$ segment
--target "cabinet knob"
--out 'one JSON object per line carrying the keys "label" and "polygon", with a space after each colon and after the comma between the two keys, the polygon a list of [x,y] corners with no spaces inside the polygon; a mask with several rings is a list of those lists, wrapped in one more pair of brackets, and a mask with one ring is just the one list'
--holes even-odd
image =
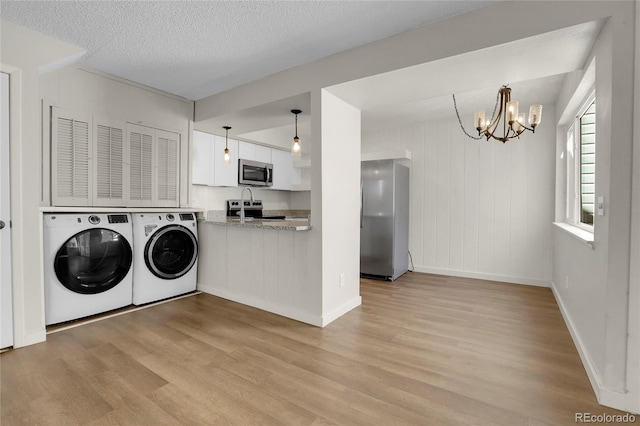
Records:
{"label": "cabinet knob", "polygon": [[5,226],[5,222],[0,220],[0,230],[4,228]]}

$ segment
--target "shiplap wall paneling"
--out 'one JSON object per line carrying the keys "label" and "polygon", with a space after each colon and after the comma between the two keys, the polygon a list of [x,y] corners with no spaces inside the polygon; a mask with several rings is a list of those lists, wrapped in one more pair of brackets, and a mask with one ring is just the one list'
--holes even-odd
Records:
{"label": "shiplap wall paneling", "polygon": [[495,163],[494,159],[496,144],[486,141],[482,141],[480,147],[479,164],[479,173],[478,177],[479,187],[478,236],[478,244],[477,248],[478,256],[478,266],[477,271],[482,271],[488,273],[493,273],[494,232],[495,226],[495,190],[494,183]]}
{"label": "shiplap wall paneling", "polygon": [[363,134],[362,153],[405,149],[411,151],[410,249],[415,267],[419,270],[502,279],[512,278],[518,282],[546,283],[550,279],[551,225],[553,218],[553,147],[554,129],[538,129],[535,135],[529,134],[504,144],[493,140],[472,140],[463,134],[456,120],[438,120],[400,129],[388,129]]}
{"label": "shiplap wall paneling", "polygon": [[464,148],[464,215],[463,224],[464,228],[463,241],[463,264],[460,270],[465,271],[478,271],[478,258],[479,228],[481,224],[479,219],[480,191],[479,175],[481,166],[480,161],[480,151],[487,142],[472,140],[463,135],[462,144]]}
{"label": "shiplap wall paneling", "polygon": [[528,212],[529,191],[527,177],[529,173],[528,152],[531,145],[526,139],[509,141],[511,154],[509,176],[510,174],[510,191],[509,198],[510,202],[509,247],[509,254],[510,260],[507,274],[511,276],[520,275],[524,274],[527,270],[529,246],[528,248],[527,230],[528,224],[525,218],[529,217]]}
{"label": "shiplap wall paneling", "polygon": [[198,265],[198,289],[219,296],[319,325],[321,315],[319,299],[322,295],[321,288],[314,288],[314,282],[308,279],[311,259],[309,258],[310,232],[212,225],[204,223],[199,227],[200,237],[200,259],[208,259]]}
{"label": "shiplap wall paneling", "polygon": [[409,249],[413,263],[421,265],[424,264],[423,227],[425,222],[423,218],[424,208],[424,193],[425,181],[423,177],[425,169],[425,126],[417,126],[412,128],[412,133],[411,140],[416,142],[412,144],[412,161],[410,172],[410,220]]}
{"label": "shiplap wall paneling", "polygon": [[436,126],[425,126],[424,153],[424,175],[422,178],[424,182],[422,194],[415,194],[423,196],[423,209],[421,213],[423,220],[422,238],[423,252],[423,257],[422,262],[418,265],[429,265],[436,268],[437,260],[437,208],[438,186],[437,178],[438,158],[437,130]]}
{"label": "shiplap wall paneling", "polygon": [[453,127],[449,127],[450,147],[450,198],[449,207],[450,211],[449,215],[450,219],[449,248],[449,268],[453,270],[463,270],[464,266],[464,233],[468,231],[465,225],[465,213],[467,198],[470,194],[467,194],[465,186],[465,157],[464,152],[467,145],[464,134]]}

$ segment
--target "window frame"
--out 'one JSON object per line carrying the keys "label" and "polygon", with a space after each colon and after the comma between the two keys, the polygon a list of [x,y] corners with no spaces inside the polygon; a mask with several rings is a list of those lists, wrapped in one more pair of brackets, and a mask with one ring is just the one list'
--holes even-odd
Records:
{"label": "window frame", "polygon": [[[582,152],[581,135],[580,131],[581,127],[581,119],[587,111],[596,100],[595,91],[592,87],[576,112],[574,119],[568,127],[566,132],[567,170],[566,222],[571,225],[593,234],[595,229],[595,218],[596,214],[595,207],[597,199],[594,188],[594,224],[589,224],[582,221],[582,175],[581,171],[582,162],[581,158]],[[596,138],[594,155],[596,155],[597,147],[597,125],[596,127]],[[595,169],[597,162],[597,155],[593,165]],[[596,118],[597,116],[597,103],[596,105]]]}

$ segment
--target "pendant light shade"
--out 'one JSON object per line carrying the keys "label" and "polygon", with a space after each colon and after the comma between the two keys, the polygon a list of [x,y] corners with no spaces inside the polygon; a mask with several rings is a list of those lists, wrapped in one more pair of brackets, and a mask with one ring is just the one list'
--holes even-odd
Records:
{"label": "pendant light shade", "polygon": [[223,126],[226,132],[225,139],[224,159],[224,161],[226,164],[230,164],[230,156],[228,146],[228,131],[232,128],[229,126]]}
{"label": "pendant light shade", "polygon": [[291,113],[295,114],[295,135],[292,142],[292,151],[291,151],[293,156],[300,157],[301,155],[301,143],[297,133],[297,116],[303,111],[296,109],[292,109]]}

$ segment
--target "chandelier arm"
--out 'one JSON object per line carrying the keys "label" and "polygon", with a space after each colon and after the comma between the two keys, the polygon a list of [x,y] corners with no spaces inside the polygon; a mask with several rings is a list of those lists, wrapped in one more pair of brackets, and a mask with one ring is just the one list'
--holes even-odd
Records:
{"label": "chandelier arm", "polygon": [[455,94],[452,95],[453,99],[454,107],[458,121],[462,130],[465,135],[472,139],[476,140],[480,140],[484,137],[480,134],[477,137],[470,134],[465,129],[463,124],[458,110],[456,101]]}

